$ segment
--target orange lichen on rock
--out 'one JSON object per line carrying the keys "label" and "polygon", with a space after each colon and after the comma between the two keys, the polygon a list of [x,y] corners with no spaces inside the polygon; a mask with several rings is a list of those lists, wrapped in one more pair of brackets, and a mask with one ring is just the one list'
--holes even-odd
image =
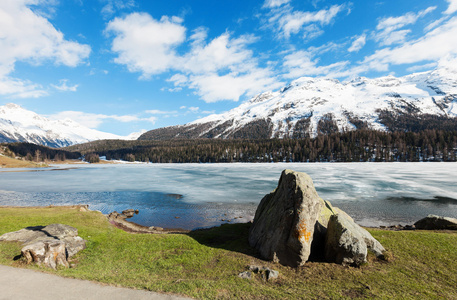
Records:
{"label": "orange lichen on rock", "polygon": [[306,223],[302,222],[300,222],[297,227],[297,233],[296,231],[299,240],[303,243],[304,242],[309,242],[311,236],[311,232],[307,231],[307,228]]}

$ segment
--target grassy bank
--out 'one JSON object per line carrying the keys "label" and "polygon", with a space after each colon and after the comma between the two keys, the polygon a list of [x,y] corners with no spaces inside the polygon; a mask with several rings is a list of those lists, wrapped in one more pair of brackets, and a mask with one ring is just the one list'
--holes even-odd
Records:
{"label": "grassy bank", "polygon": [[17,159],[1,155],[0,156],[0,168],[33,168],[44,167],[48,166],[44,163],[37,163],[29,161]]}
{"label": "grassy bank", "polygon": [[[0,234],[35,225],[47,225],[53,223],[64,223],[78,228],[80,236],[89,241],[87,249],[77,254],[74,268],[51,271],[59,275],[92,280],[115,285],[190,296],[197,298],[233,298],[254,299],[271,298],[286,299],[349,298],[445,299],[457,299],[457,233],[447,232],[405,231],[398,232],[373,229],[368,230],[389,250],[388,261],[378,261],[370,256],[370,262],[358,269],[325,263],[307,263],[303,268],[295,269],[259,260],[255,250],[249,247],[247,240],[248,224],[233,224],[187,234],[165,235],[130,234],[112,227],[99,212],[81,212],[75,209],[57,207],[51,208],[0,208]],[[265,282],[259,276],[250,281],[236,277],[251,264],[264,265],[280,271],[280,278],[271,282]],[[21,259],[14,260],[20,253],[20,245],[0,242],[0,264],[25,267]]]}

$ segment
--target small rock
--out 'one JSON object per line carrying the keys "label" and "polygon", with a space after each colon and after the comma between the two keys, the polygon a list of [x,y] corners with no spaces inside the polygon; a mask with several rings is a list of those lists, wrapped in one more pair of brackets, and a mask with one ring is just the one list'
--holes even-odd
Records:
{"label": "small rock", "polygon": [[135,210],[133,209],[128,209],[123,211],[122,210],[122,214],[125,216],[127,217],[125,218],[130,218],[134,216],[135,212]]}
{"label": "small rock", "polygon": [[238,274],[238,277],[245,279],[251,280],[252,278],[252,273],[249,271],[244,271],[246,272],[242,272]]}
{"label": "small rock", "polygon": [[266,280],[275,279],[279,276],[279,272],[275,270],[273,270],[267,267],[263,266],[261,266],[251,265],[250,267],[249,265],[249,270],[256,274],[260,274],[261,277]]}
{"label": "small rock", "polygon": [[89,211],[89,205],[79,205],[79,211],[81,212],[85,212]]}
{"label": "small rock", "polygon": [[457,219],[454,218],[444,217],[433,215],[428,215],[427,217],[420,220],[413,225],[417,228],[415,229],[432,230],[457,230]]}
{"label": "small rock", "polygon": [[266,280],[270,280],[275,279],[279,277],[279,272],[275,270],[267,269],[266,272]]}
{"label": "small rock", "polygon": [[249,270],[255,272],[253,273],[258,273],[259,271],[260,270],[264,268],[264,267],[257,266],[255,265],[251,265],[250,267],[249,265]]}

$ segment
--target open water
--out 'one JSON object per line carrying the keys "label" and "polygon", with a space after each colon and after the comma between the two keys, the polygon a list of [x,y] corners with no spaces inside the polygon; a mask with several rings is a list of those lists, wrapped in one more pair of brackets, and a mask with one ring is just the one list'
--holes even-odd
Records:
{"label": "open water", "polygon": [[360,225],[369,226],[411,224],[429,214],[434,214],[457,218],[457,163],[331,163],[311,164],[301,163],[237,164],[129,164],[107,165],[62,165],[46,169],[0,169],[0,205],[34,206],[88,204],[92,210],[99,210],[105,214],[130,208],[139,209],[140,213],[129,220],[148,226],[191,229],[214,226],[229,222],[246,222],[253,219],[256,207],[264,195],[270,192],[276,187],[282,170],[289,169],[308,173],[313,179],[316,189],[320,196],[349,213]]}

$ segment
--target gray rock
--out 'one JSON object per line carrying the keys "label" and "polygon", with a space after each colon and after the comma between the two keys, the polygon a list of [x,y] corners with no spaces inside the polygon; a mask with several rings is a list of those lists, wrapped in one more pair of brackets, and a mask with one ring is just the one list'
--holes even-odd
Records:
{"label": "gray rock", "polygon": [[66,254],[66,244],[61,241],[57,241],[51,242],[45,241],[47,242],[37,242],[26,246],[22,248],[21,253],[26,259],[28,264],[33,262],[54,269],[59,265],[63,266],[67,268],[69,267]]}
{"label": "gray rock", "polygon": [[239,273],[238,277],[243,278],[241,279],[246,279],[251,280],[252,278],[252,273],[250,271],[247,271]]}
{"label": "gray rock", "polygon": [[334,215],[338,208],[332,206],[330,202],[320,199],[321,203],[322,203],[320,212],[317,220],[315,224],[310,257],[311,260],[316,260],[321,261],[325,259],[325,243],[328,223],[330,216]]}
{"label": "gray rock", "polygon": [[327,229],[325,252],[326,259],[330,262],[346,265],[360,266],[361,264],[366,262],[367,250],[370,249],[379,258],[383,259],[385,249],[377,240],[372,237],[370,233],[358,225],[349,217],[345,214],[339,213],[330,217]]}
{"label": "gray rock", "polygon": [[267,271],[266,269],[265,275],[266,273],[266,278],[267,282],[269,280],[277,279],[279,276],[279,272],[275,270],[268,269]]}
{"label": "gray rock", "polygon": [[84,250],[86,247],[86,241],[77,235],[76,237],[69,238],[67,237],[62,239],[62,240],[65,244],[67,255],[69,259],[80,251]]}
{"label": "gray rock", "polygon": [[[249,266],[249,271],[244,272],[239,274],[240,278],[243,273],[245,277],[246,276],[250,276],[249,277],[250,280],[252,276],[252,272],[260,275],[262,279],[267,280],[271,280],[275,279],[279,277],[279,273],[277,270],[273,270],[267,267],[263,266],[260,266],[253,265]],[[249,273],[249,275],[246,274]]]}
{"label": "gray rock", "polygon": [[311,250],[311,246],[316,222],[321,209],[322,203],[315,189],[311,178],[306,173],[295,172],[291,170],[284,170],[281,175],[277,189],[263,198],[260,203],[256,211],[255,217],[249,233],[249,243],[260,252],[261,256],[265,259],[274,261],[282,264],[294,267],[303,265],[308,260]]}
{"label": "gray rock", "polygon": [[78,236],[77,229],[68,225],[58,224],[52,224],[45,227],[43,226],[28,227],[15,232],[6,233],[0,236],[0,241],[12,241],[22,243],[24,246],[21,251],[23,256],[27,259],[28,263],[35,262],[55,269],[57,265],[61,265],[68,267],[67,259],[73,256],[78,252],[86,248],[86,241]]}
{"label": "gray rock", "polygon": [[125,216],[127,217],[125,218],[130,218],[134,216],[135,213],[138,214],[138,210],[135,211],[134,209],[128,209],[123,211],[122,210],[122,214]]}
{"label": "gray rock", "polygon": [[457,219],[454,218],[444,217],[433,215],[428,215],[427,217],[420,220],[415,223],[414,225],[416,229],[431,230],[457,230]]}

